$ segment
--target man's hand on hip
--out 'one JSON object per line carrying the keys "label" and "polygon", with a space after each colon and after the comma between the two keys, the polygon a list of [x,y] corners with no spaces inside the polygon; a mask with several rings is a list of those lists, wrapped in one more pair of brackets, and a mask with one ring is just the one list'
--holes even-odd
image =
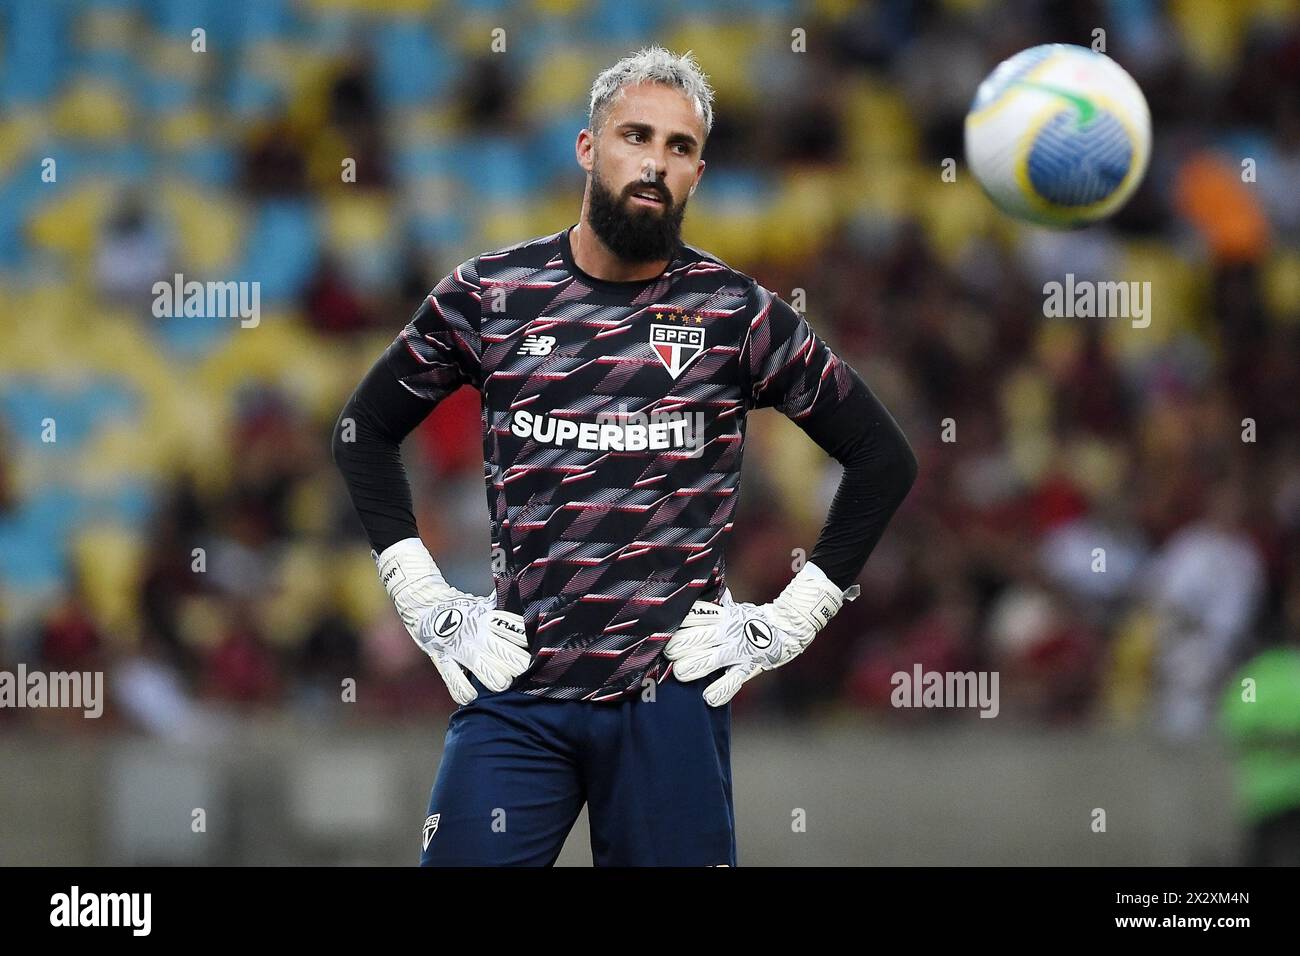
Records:
{"label": "man's hand on hip", "polygon": [[478,696],[464,671],[469,671],[492,691],[504,691],[530,664],[523,616],[496,608],[494,596],[478,597],[449,586],[419,538],[407,538],[392,545],[381,554],[373,553],[382,581],[411,636],[435,664],[455,702],[464,706]]}
{"label": "man's hand on hip", "polygon": [[809,561],[773,602],[762,605],[734,602],[725,590],[720,603],[697,601],[665,647],[665,655],[672,661],[677,679],[690,682],[724,667],[725,673],[705,689],[704,698],[712,707],[727,704],[744,683],[761,671],[777,668],[801,653],[846,601],[856,598],[860,590],[857,584],[843,592]]}

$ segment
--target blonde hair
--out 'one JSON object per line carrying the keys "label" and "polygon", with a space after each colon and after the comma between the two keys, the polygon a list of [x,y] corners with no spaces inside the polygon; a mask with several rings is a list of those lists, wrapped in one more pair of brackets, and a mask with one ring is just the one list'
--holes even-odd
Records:
{"label": "blonde hair", "polygon": [[714,92],[689,50],[679,57],[660,46],[650,46],[621,59],[598,75],[591,89],[589,109],[589,128],[594,136],[605,121],[616,97],[623,87],[646,82],[660,83],[675,88],[692,100],[703,125],[706,139],[712,127]]}

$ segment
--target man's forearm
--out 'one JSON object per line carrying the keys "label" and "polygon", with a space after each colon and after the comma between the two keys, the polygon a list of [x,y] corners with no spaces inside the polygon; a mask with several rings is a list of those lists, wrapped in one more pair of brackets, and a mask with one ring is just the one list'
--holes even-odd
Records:
{"label": "man's forearm", "polygon": [[845,399],[834,407],[801,420],[798,424],[830,455],[843,465],[844,471],[823,528],[809,559],[839,587],[846,590],[857,578],[892,517],[914,483],[918,467],[917,459],[897,423],[856,373],[852,374],[854,385]]}
{"label": "man's forearm", "polygon": [[347,485],[352,502],[373,549],[380,554],[398,541],[419,536],[413,512],[411,490],[400,453],[401,442],[430,412],[432,404],[415,396],[402,386],[386,364],[386,356],[381,356],[346,403],[335,426],[331,446],[334,459]]}

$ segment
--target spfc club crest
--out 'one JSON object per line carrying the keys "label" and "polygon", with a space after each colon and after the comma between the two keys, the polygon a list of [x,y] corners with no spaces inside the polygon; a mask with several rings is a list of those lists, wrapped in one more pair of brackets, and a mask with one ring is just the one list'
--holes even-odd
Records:
{"label": "spfc club crest", "polygon": [[657,313],[650,326],[650,345],[674,381],[681,373],[704,349],[705,330],[698,317],[675,313]]}

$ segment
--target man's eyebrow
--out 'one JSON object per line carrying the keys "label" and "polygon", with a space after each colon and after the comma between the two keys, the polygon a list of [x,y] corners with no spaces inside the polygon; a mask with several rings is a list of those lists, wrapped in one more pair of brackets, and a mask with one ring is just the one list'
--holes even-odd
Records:
{"label": "man's eyebrow", "polygon": [[[617,130],[634,130],[649,135],[653,135],[655,127],[646,123],[635,121],[626,121],[618,125]],[[680,131],[668,135],[669,142],[684,142],[694,147],[698,147],[698,141],[691,133]]]}

